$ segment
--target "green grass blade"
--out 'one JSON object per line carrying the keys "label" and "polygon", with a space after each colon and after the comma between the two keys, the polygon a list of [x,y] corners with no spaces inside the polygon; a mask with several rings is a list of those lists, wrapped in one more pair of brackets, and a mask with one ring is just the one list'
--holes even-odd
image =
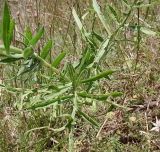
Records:
{"label": "green grass blade", "polygon": [[109,75],[110,75],[114,72],[116,72],[112,70],[108,70],[106,71],[101,73],[93,77],[89,78],[85,80],[82,80],[81,83],[85,83],[95,81],[108,76]]}
{"label": "green grass blade", "polygon": [[5,1],[4,5],[3,18],[3,41],[7,54],[9,54],[9,46],[10,48],[9,41],[9,36],[10,22],[10,14],[9,7],[6,1]]}
{"label": "green grass blade", "polygon": [[94,31],[93,30],[93,34],[92,32],[93,36],[95,36],[95,38],[101,42],[103,42],[104,41],[103,37],[98,34]]}
{"label": "green grass blade", "polygon": [[62,88],[64,89],[60,90],[59,91],[49,95],[44,96],[44,99],[47,100],[51,100],[65,94],[70,88],[71,87],[66,87],[68,88]]}
{"label": "green grass blade", "polygon": [[113,20],[119,22],[119,17],[115,9],[110,5],[108,5],[110,11],[112,15]]}
{"label": "green grass blade", "polygon": [[72,95],[68,95],[60,97],[59,97],[55,99],[42,102],[39,102],[34,105],[33,105],[26,109],[33,109],[31,110],[43,108],[50,106],[56,102],[60,101],[64,101],[68,99],[70,99],[74,96]]}
{"label": "green grass blade", "polygon": [[99,94],[95,95],[93,94],[89,94],[85,92],[76,93],[79,94],[77,95],[83,98],[89,98],[103,101],[104,100],[105,100],[109,97],[115,97],[113,98],[118,97],[122,95],[124,95],[120,92],[114,92],[106,94]]}
{"label": "green grass blade", "polygon": [[32,38],[32,33],[30,27],[27,26],[25,29],[24,34],[24,40],[23,41],[26,46],[28,46],[29,42]]}
{"label": "green grass blade", "polygon": [[83,54],[81,60],[80,58],[80,62],[78,66],[76,67],[79,69],[79,73],[82,71],[88,66],[93,63],[94,57],[94,55],[92,51],[88,49],[89,50],[86,50]]}
{"label": "green grass blade", "polygon": [[87,114],[79,110],[78,109],[78,114],[84,118],[86,119],[84,120],[86,120],[93,125],[97,127],[99,127],[99,123]]}
{"label": "green grass blade", "polygon": [[2,39],[3,35],[3,25],[1,21],[0,23],[0,39]]}
{"label": "green grass blade", "polygon": [[66,54],[67,53],[63,52],[59,54],[52,63],[52,67],[58,67],[59,65],[66,55]]}
{"label": "green grass blade", "polygon": [[98,52],[95,58],[94,63],[99,63],[102,58],[106,52],[106,49],[109,44],[109,40],[110,41],[108,37],[105,41],[104,39],[104,43],[103,41],[100,47],[97,52]]}
{"label": "green grass blade", "polygon": [[45,59],[51,50],[52,48],[52,40],[49,40],[43,48],[41,52],[41,53],[40,57],[44,59]]}
{"label": "green grass blade", "polygon": [[9,37],[8,41],[10,42],[8,42],[9,44],[10,45],[13,38],[14,31],[15,25],[15,21],[14,20],[10,20],[9,34],[8,38]]}
{"label": "green grass blade", "polygon": [[106,21],[100,9],[100,7],[97,2],[96,0],[93,0],[93,7],[99,18],[107,32],[109,36],[111,35],[111,31],[110,28],[106,23]]}
{"label": "green grass blade", "polygon": [[73,7],[72,12],[73,16],[80,30],[82,30],[83,26],[74,8]]}
{"label": "green grass blade", "polygon": [[97,95],[89,94],[85,92],[76,93],[79,94],[77,95],[83,98],[89,98],[99,100],[106,100],[110,95],[111,94],[107,94],[103,95],[105,94],[101,95]]}
{"label": "green grass blade", "polygon": [[75,78],[75,74],[76,72],[72,64],[70,62],[67,66],[67,71],[71,81],[74,82],[75,80],[76,79],[78,78]]}
{"label": "green grass blade", "polygon": [[142,27],[140,28],[141,32],[142,32],[147,35],[152,36],[156,36],[157,33],[148,28]]}
{"label": "green grass blade", "polygon": [[44,33],[44,27],[43,27],[41,28],[40,28],[36,34],[35,34],[31,40],[30,39],[29,45],[34,46],[40,39]]}
{"label": "green grass blade", "polygon": [[7,58],[2,59],[1,58],[0,63],[12,63],[16,61],[22,59],[20,58],[9,57]]}
{"label": "green grass blade", "polygon": [[76,93],[79,94],[77,95],[83,98],[88,98],[97,100],[102,101],[103,101],[116,107],[121,108],[127,110],[129,110],[129,108],[125,106],[115,103],[106,99],[109,97],[113,97],[114,98],[122,96],[124,94],[121,92],[114,92],[107,94],[101,94],[97,95],[89,94],[85,92]]}

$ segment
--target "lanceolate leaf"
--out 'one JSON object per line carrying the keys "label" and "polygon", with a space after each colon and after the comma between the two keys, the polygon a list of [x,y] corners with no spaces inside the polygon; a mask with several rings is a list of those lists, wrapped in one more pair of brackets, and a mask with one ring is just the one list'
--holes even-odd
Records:
{"label": "lanceolate leaf", "polygon": [[73,7],[72,12],[73,16],[78,27],[82,33],[82,35],[83,35],[86,40],[87,38],[87,42],[88,40],[90,44],[91,43],[92,45],[92,43],[88,37],[88,34],[81,21],[77,14],[75,9]]}
{"label": "lanceolate leaf", "polygon": [[47,100],[51,100],[62,95],[64,95],[64,93],[68,91],[70,88],[69,86],[68,88],[64,88],[64,89],[58,91],[58,92],[48,95],[44,96],[44,99]]}
{"label": "lanceolate leaf", "polygon": [[148,35],[155,36],[156,36],[156,32],[153,31],[147,28],[143,27],[141,27],[140,30],[144,33]]}
{"label": "lanceolate leaf", "polygon": [[70,62],[67,66],[67,71],[70,78],[72,82],[75,82],[75,79],[78,79],[74,76],[76,76],[76,72],[72,64]]}
{"label": "lanceolate leaf", "polygon": [[78,111],[79,116],[80,115],[88,121],[88,122],[97,127],[99,127],[99,126],[98,122],[91,117],[85,113],[79,110]]}
{"label": "lanceolate leaf", "polygon": [[10,13],[8,5],[6,1],[5,1],[4,5],[3,18],[3,41],[7,54],[9,54],[9,46],[10,48],[9,40],[9,36],[10,22]]}
{"label": "lanceolate leaf", "polygon": [[111,33],[110,28],[106,23],[106,21],[100,9],[100,7],[97,2],[97,0],[93,0],[93,7],[97,14],[99,18],[107,32],[110,37]]}
{"label": "lanceolate leaf", "polygon": [[40,28],[36,34],[35,34],[31,40],[30,39],[29,45],[33,46],[39,41],[37,40],[41,40],[40,39],[44,33],[44,27]]}
{"label": "lanceolate leaf", "polygon": [[45,59],[51,50],[52,48],[52,40],[49,40],[43,48],[41,52],[41,56],[40,54],[41,58]]}
{"label": "lanceolate leaf", "polygon": [[79,72],[83,71],[90,63],[91,65],[94,59],[94,56],[92,51],[88,49],[89,50],[86,50],[83,54],[81,60],[80,58],[80,62],[78,66],[77,67],[79,70]]}
{"label": "lanceolate leaf", "polygon": [[15,54],[13,55],[12,55],[3,59],[0,60],[0,63],[8,63],[13,62],[18,60],[23,59],[23,58],[22,54]]}
{"label": "lanceolate leaf", "polygon": [[9,36],[8,42],[9,40],[9,45],[10,45],[12,40],[15,26],[15,21],[14,20],[10,20],[9,34],[9,35],[8,38]]}
{"label": "lanceolate leaf", "polygon": [[112,70],[108,70],[106,71],[101,73],[95,76],[85,80],[80,81],[83,83],[85,83],[95,81],[100,79],[104,77],[108,77],[107,76],[112,74],[114,71]]}
{"label": "lanceolate leaf", "polygon": [[97,34],[94,30],[92,34],[101,42],[105,41],[104,40],[103,37],[98,34]]}
{"label": "lanceolate leaf", "polygon": [[72,12],[73,16],[80,30],[82,30],[83,26],[74,8],[73,7]]}
{"label": "lanceolate leaf", "polygon": [[82,93],[78,93],[78,97],[79,96],[83,98],[89,98],[99,100],[105,100],[111,95],[107,94],[101,95],[97,95],[89,94],[85,92],[80,92]]}
{"label": "lanceolate leaf", "polygon": [[12,63],[18,60],[20,60],[20,58],[15,58],[10,57],[0,60],[0,63]]}
{"label": "lanceolate leaf", "polygon": [[102,59],[106,52],[106,49],[109,44],[109,38],[106,38],[102,43],[100,47],[97,52],[97,54],[95,58],[94,63],[100,63],[98,62]]}
{"label": "lanceolate leaf", "polygon": [[23,41],[26,46],[28,46],[29,42],[32,38],[32,33],[30,27],[27,26],[25,29],[24,34],[24,40]]}
{"label": "lanceolate leaf", "polygon": [[119,18],[117,13],[114,8],[110,5],[108,6],[112,14],[116,20],[117,21],[119,21]]}
{"label": "lanceolate leaf", "polygon": [[53,67],[58,67],[58,66],[64,58],[66,54],[67,53],[63,52],[59,54],[54,60],[52,64]]}
{"label": "lanceolate leaf", "polygon": [[33,109],[34,110],[35,109],[44,108],[48,106],[50,106],[56,102],[59,101],[63,101],[69,99],[73,97],[73,95],[67,95],[65,96],[59,97],[55,99],[42,102],[39,102],[32,106],[31,106],[28,108],[26,109]]}
{"label": "lanceolate leaf", "polygon": [[109,97],[116,97],[124,95],[120,92],[114,92],[106,94],[99,94],[93,95],[95,94],[89,94],[85,92],[76,93],[79,94],[77,95],[83,98],[89,98],[98,100],[102,100],[102,101],[107,99]]}
{"label": "lanceolate leaf", "polygon": [[1,40],[3,36],[2,35],[3,31],[2,28],[3,30],[2,22],[0,22],[0,38]]}

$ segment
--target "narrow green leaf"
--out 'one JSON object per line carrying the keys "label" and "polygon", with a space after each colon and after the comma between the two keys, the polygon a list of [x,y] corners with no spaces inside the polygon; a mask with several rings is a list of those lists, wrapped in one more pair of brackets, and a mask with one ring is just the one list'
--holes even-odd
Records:
{"label": "narrow green leaf", "polygon": [[128,3],[128,0],[122,0],[126,5],[130,5]]}
{"label": "narrow green leaf", "polygon": [[118,16],[116,12],[112,6],[110,5],[109,4],[109,8],[112,13],[115,17],[116,19]]}
{"label": "narrow green leaf", "polygon": [[82,30],[83,26],[74,8],[73,7],[72,12],[73,16],[80,30]]}
{"label": "narrow green leaf", "polygon": [[101,73],[93,77],[89,78],[85,80],[82,80],[81,83],[85,83],[95,81],[108,76],[109,75],[110,75],[114,72],[116,72],[112,70],[108,70],[106,71]]}
{"label": "narrow green leaf", "polygon": [[41,58],[45,59],[51,50],[52,48],[52,40],[49,40],[43,48],[40,55]]}
{"label": "narrow green leaf", "polygon": [[98,62],[102,59],[106,52],[106,49],[109,44],[109,38],[107,38],[107,39],[103,41],[100,47],[97,52],[98,52],[95,58],[94,63],[100,63]]}
{"label": "narrow green leaf", "polygon": [[111,31],[110,28],[106,23],[106,21],[100,9],[100,7],[97,2],[96,0],[93,0],[93,7],[99,18],[107,32],[109,36],[111,35]]}
{"label": "narrow green leaf", "polygon": [[79,110],[78,111],[79,116],[80,115],[88,121],[88,122],[97,127],[99,127],[99,123],[87,114]]}
{"label": "narrow green leaf", "polygon": [[41,28],[40,28],[36,34],[35,34],[31,40],[30,39],[29,45],[34,46],[40,39],[44,33],[44,27],[43,27]]}
{"label": "narrow green leaf", "polygon": [[76,94],[79,94],[77,95],[83,98],[89,98],[99,100],[103,100],[101,101],[108,99],[106,98],[111,97],[115,98],[123,95],[123,93],[121,92],[114,92],[106,94],[99,94],[93,95],[95,94],[89,94],[86,92],[81,92]]}
{"label": "narrow green leaf", "polygon": [[0,39],[4,38],[3,37],[3,25],[1,21],[0,23]]}
{"label": "narrow green leaf", "polygon": [[104,41],[103,37],[100,36],[100,35],[93,31],[92,35],[93,34],[100,42],[103,42]]}
{"label": "narrow green leaf", "polygon": [[15,58],[10,57],[0,60],[0,63],[11,63],[21,59],[22,58]]}
{"label": "narrow green leaf", "polygon": [[9,54],[9,47],[10,49],[9,40],[9,36],[10,22],[10,13],[9,8],[6,0],[4,4],[3,19],[3,41],[7,54]]}
{"label": "narrow green leaf", "polygon": [[[87,65],[90,64],[90,59],[92,55],[91,56],[91,52],[92,51],[88,50],[84,53],[83,54],[83,55],[81,59],[80,58],[80,62],[78,66],[79,70],[79,73],[86,68]],[[88,62],[88,63],[87,64],[87,62]]]}
{"label": "narrow green leaf", "polygon": [[84,27],[81,21],[76,12],[74,8],[72,10],[72,14],[74,18],[76,23],[78,26],[78,27],[80,30],[82,34],[83,40],[84,38],[86,42],[87,41],[91,44],[89,45],[94,45],[92,40],[90,38],[90,33],[87,33],[87,31]]}
{"label": "narrow green leaf", "polygon": [[[57,87],[55,83],[55,85],[53,84],[48,86],[48,85],[47,83],[48,90],[53,90],[57,91],[57,92],[61,90],[58,86]],[[50,79],[50,77],[43,75],[41,76],[48,79]]]}
{"label": "narrow green leaf", "polygon": [[15,21],[14,20],[10,20],[9,34],[8,37],[9,37],[8,42],[9,40],[9,45],[10,45],[13,38],[14,31],[15,25]]}
{"label": "narrow green leaf", "polygon": [[83,98],[89,98],[99,100],[105,100],[111,95],[109,94],[99,94],[95,95],[93,94],[89,94],[86,92],[81,92],[76,94],[79,94],[77,95]]}
{"label": "narrow green leaf", "polygon": [[23,57],[26,59],[32,55],[33,55],[34,52],[32,48],[30,47],[26,47],[28,48],[25,48],[23,53]]}
{"label": "narrow green leaf", "polygon": [[74,82],[75,79],[78,79],[76,78],[75,77],[75,70],[72,64],[70,62],[67,66],[67,71],[72,82]]}
{"label": "narrow green leaf", "polygon": [[114,98],[122,96],[124,94],[121,92],[114,92],[110,93],[110,97],[111,96]]}
{"label": "narrow green leaf", "polygon": [[66,54],[67,53],[63,52],[61,53],[56,57],[52,63],[52,67],[56,67],[55,68],[59,66],[59,65],[66,55]]}
{"label": "narrow green leaf", "polygon": [[55,99],[42,102],[39,102],[34,105],[33,105],[26,109],[34,109],[32,110],[36,109],[43,108],[50,106],[56,102],[60,101],[64,101],[73,97],[73,95],[68,95],[60,97],[59,97]]}
{"label": "narrow green leaf", "polygon": [[113,16],[114,20],[115,20],[119,22],[119,18],[116,11],[115,10],[111,5],[108,5],[109,9]]}
{"label": "narrow green leaf", "polygon": [[155,36],[156,34],[157,33],[153,31],[148,28],[142,27],[140,29],[143,33],[148,35]]}
{"label": "narrow green leaf", "polygon": [[64,93],[68,91],[70,88],[70,87],[66,88],[62,88],[64,89],[58,91],[58,92],[48,95],[44,96],[44,99],[47,100],[51,100],[58,97],[62,95],[64,95]]}
{"label": "narrow green leaf", "polygon": [[32,34],[31,30],[29,26],[28,25],[25,29],[24,34],[24,40],[23,41],[26,46],[28,46],[29,42],[32,38]]}
{"label": "narrow green leaf", "polygon": [[114,92],[107,94],[101,94],[97,95],[89,94],[85,92],[76,93],[79,94],[77,95],[83,98],[88,98],[97,100],[106,102],[107,103],[115,106],[119,108],[128,109],[126,110],[130,109],[122,105],[116,103],[106,99],[109,97],[111,97],[115,98],[123,95],[123,93],[121,92]]}

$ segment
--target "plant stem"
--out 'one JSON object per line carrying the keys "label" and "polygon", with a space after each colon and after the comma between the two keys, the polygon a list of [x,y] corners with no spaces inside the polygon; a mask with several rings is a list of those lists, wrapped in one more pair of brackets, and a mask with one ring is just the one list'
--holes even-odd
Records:
{"label": "plant stem", "polygon": [[137,14],[138,18],[137,23],[137,46],[136,59],[135,67],[135,71],[136,73],[137,65],[139,60],[139,56],[140,44],[141,37],[140,36],[140,10],[141,9],[137,8]]}
{"label": "plant stem", "polygon": [[74,127],[75,123],[76,119],[75,121],[76,118],[75,118],[78,107],[77,102],[77,94],[75,90],[74,92],[73,107],[72,114],[71,114],[73,121],[73,123],[71,124],[69,136],[69,152],[74,152],[74,136],[73,131],[74,133]]}

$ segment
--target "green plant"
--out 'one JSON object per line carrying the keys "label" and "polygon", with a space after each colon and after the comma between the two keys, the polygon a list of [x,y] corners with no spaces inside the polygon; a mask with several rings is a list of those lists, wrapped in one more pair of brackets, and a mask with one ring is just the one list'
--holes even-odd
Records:
{"label": "green plant", "polygon": [[[55,113],[54,117],[63,118],[65,123],[62,127],[55,129],[51,128],[53,132],[57,132],[62,131],[66,129],[69,131],[69,150],[70,152],[74,151],[74,128],[77,122],[77,117],[82,117],[94,126],[99,128],[99,124],[94,118],[82,110],[84,106],[92,105],[96,101],[101,101],[106,102],[115,106],[126,109],[127,108],[106,100],[110,97],[114,98],[122,95],[122,92],[113,92],[105,94],[102,93],[97,90],[98,86],[98,82],[104,79],[110,80],[109,76],[113,74],[117,70],[105,70],[101,68],[98,65],[108,50],[113,38],[124,24],[127,19],[127,17],[112,35],[111,32],[106,25],[100,12],[97,2],[93,0],[93,6],[108,33],[108,38],[104,40],[97,52],[96,42],[88,34],[84,28],[74,9],[73,10],[73,15],[88,45],[82,54],[80,59],[73,64],[66,62],[62,71],[59,67],[61,62],[64,58],[66,56],[66,52],[61,52],[51,64],[47,62],[47,57],[52,49],[53,40],[49,40],[41,49],[40,54],[37,53],[36,48],[40,39],[43,37],[44,31],[43,27],[38,29],[37,33],[33,35],[29,27],[26,28],[23,37],[22,47],[16,47],[11,45],[14,29],[15,22],[11,18],[9,8],[7,3],[5,0],[3,19],[3,27],[2,32],[4,45],[0,45],[0,54],[1,58],[0,62],[4,64],[8,63],[20,67],[18,73],[15,77],[19,77],[26,73],[32,72],[32,75],[42,72],[43,67],[46,67],[53,72],[48,78],[46,75],[40,74],[51,82],[51,85],[40,83],[40,87],[36,88],[27,89],[21,88],[13,88],[6,85],[1,84],[1,88],[9,92],[14,93],[20,94],[21,98],[22,98],[21,103],[17,102],[16,106],[19,110],[30,111],[34,111],[38,110],[42,111],[50,109],[54,109]],[[26,134],[27,135],[36,130],[47,129],[51,129],[49,125],[36,128],[33,128],[27,131]],[[96,38],[103,39],[98,35],[94,34]],[[67,111],[63,109],[67,106]]]}

